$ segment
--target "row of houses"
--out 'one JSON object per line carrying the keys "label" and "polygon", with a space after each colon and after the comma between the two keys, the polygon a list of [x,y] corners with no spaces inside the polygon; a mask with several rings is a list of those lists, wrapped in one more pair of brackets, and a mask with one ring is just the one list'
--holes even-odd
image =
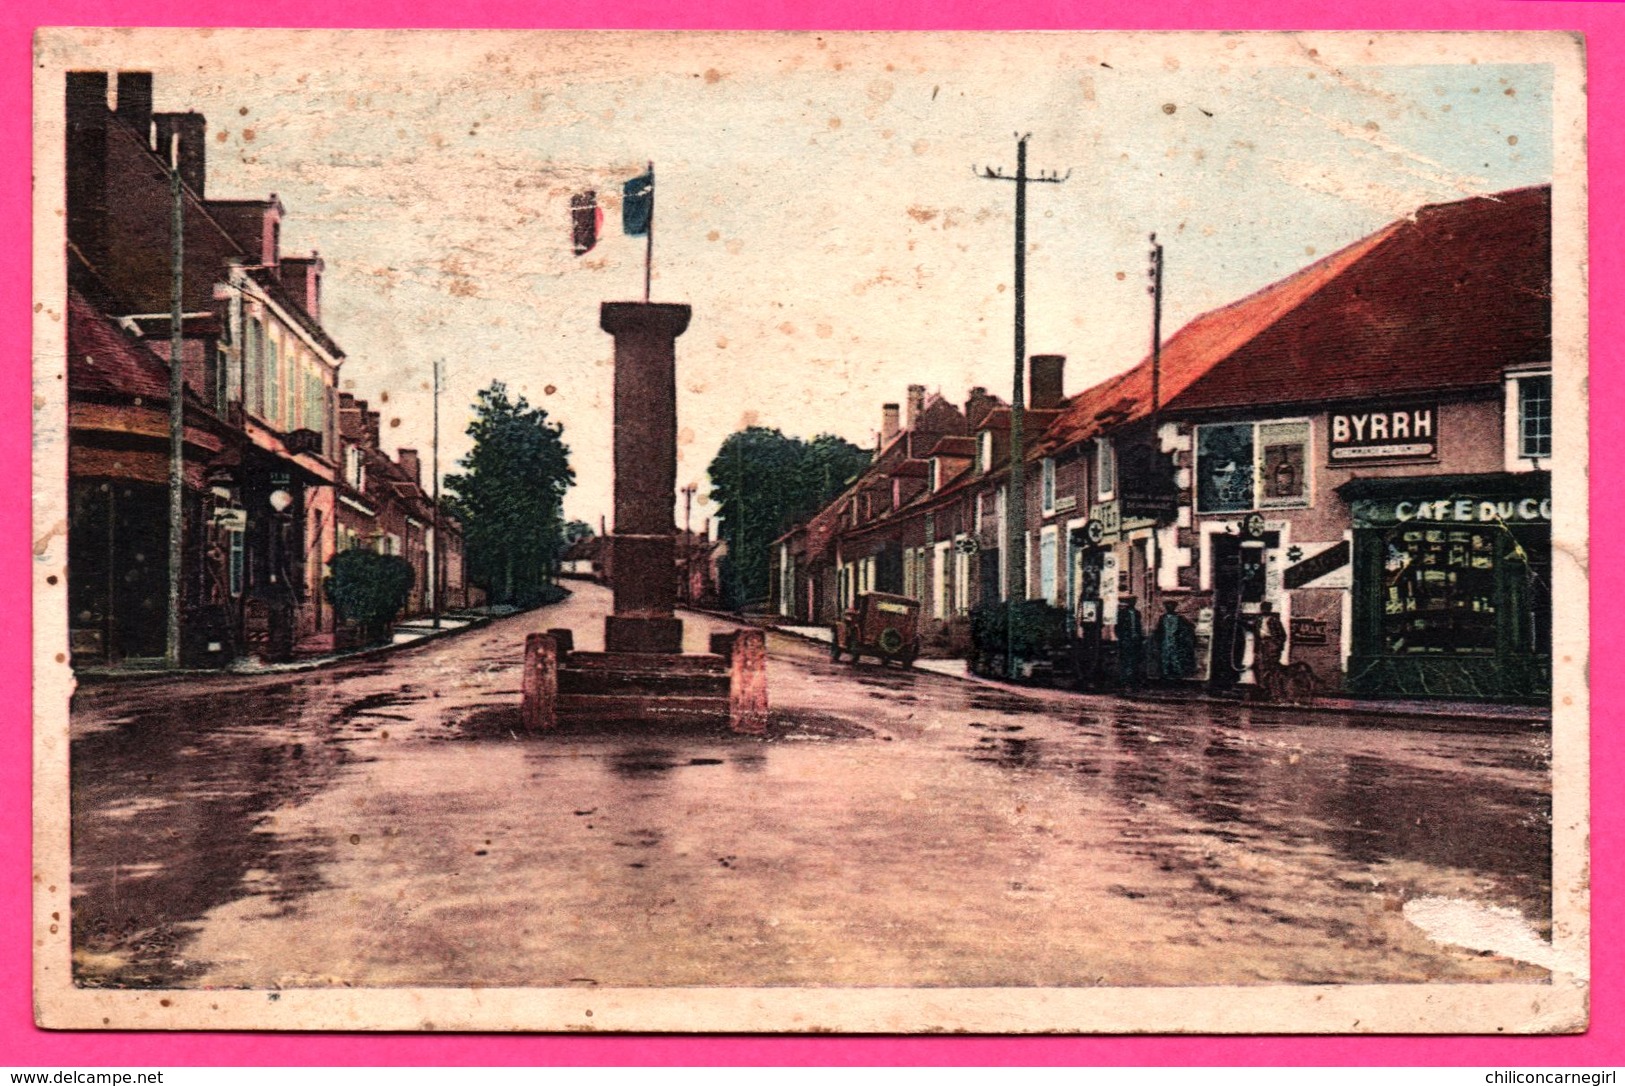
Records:
{"label": "row of houses", "polygon": [[905,414],[884,405],[880,446],[871,465],[831,504],[775,542],[774,606],[785,621],[829,624],[865,590],[901,593],[921,601],[928,651],[958,655],[969,645],[969,613],[979,605],[1014,598],[1041,599],[1065,610],[1076,639],[1111,642],[1120,607],[1134,596],[1148,626],[1169,607],[1195,629],[1196,679],[1220,687],[1251,681],[1260,613],[1274,611],[1287,637],[1283,660],[1311,669],[1320,689],[1363,694],[1546,699],[1551,685],[1551,188],[1536,187],[1427,207],[1233,304],[1199,316],[1126,373],[1064,396],[1064,357],[1032,356],[1025,417],[1026,583],[1011,585],[1006,546],[1011,407],[978,387],[961,406],[912,385]]}
{"label": "row of houses", "polygon": [[285,254],[280,243],[285,209],[274,194],[262,199],[222,199],[206,195],[206,122],[201,114],[154,112],[151,73],[84,71],[67,74],[66,196],[68,287],[69,600],[72,653],[75,666],[117,666],[165,657],[168,596],[169,365],[172,327],[172,163],[180,176],[182,355],[185,391],[181,662],[204,667],[251,654],[278,660],[299,651],[330,651],[348,634],[321,590],[328,562],[340,548],[363,546],[406,557],[417,574],[408,614],[473,602],[464,579],[461,530],[454,518],[435,515],[415,452],[404,448],[393,460],[380,447],[378,414],[339,389],[345,354],[322,323],[323,261],[317,253]]}
{"label": "row of houses", "polygon": [[[710,521],[707,517],[703,531],[679,529],[674,537],[673,574],[676,587],[674,597],[680,605],[704,608],[720,608],[720,563],[727,553],[726,541],[711,538]],[[610,539],[606,534],[585,536],[570,543],[560,558],[560,575],[572,579],[590,580],[602,584],[610,583],[613,563]]]}

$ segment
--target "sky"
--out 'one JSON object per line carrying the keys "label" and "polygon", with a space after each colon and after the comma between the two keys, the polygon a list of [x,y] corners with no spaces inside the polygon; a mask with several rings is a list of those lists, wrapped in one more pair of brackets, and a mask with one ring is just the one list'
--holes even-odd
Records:
{"label": "sky", "polygon": [[[1068,395],[1135,364],[1149,350],[1148,233],[1165,244],[1164,334],[1206,311],[1244,296],[1424,205],[1553,180],[1551,36],[1070,34],[936,35],[193,31],[93,33],[63,53],[64,65],[153,70],[155,109],[202,111],[209,124],[208,195],[223,198],[280,197],[286,252],[319,251],[325,263],[323,323],[346,352],[341,385],[383,412],[385,448],[416,447],[429,462],[432,361],[445,359],[441,470],[455,472],[476,391],[499,379],[563,424],[577,478],[565,514],[594,523],[611,509],[611,338],[597,327],[599,302],[642,298],[644,241],[620,234],[619,186],[653,160],[657,174],[652,300],[691,304],[694,318],[678,344],[679,485],[699,483],[695,528],[707,513],[705,468],[728,433],[750,424],[874,445],[883,402],[902,402],[912,382],[960,403],[976,384],[1009,399],[1013,356],[1013,185],[976,176],[986,166],[1014,172],[1016,133],[1030,133],[1029,168],[1067,178],[1028,189],[1027,350],[1066,355]],[[594,188],[606,209],[606,235],[589,255],[571,255],[569,197]]]}

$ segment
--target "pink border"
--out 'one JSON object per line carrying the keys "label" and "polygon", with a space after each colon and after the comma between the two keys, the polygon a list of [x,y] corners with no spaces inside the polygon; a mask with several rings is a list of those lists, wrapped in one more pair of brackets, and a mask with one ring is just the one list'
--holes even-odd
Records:
{"label": "pink border", "polygon": [[[373,1065],[855,1065],[1340,1065],[1597,1066],[1625,1063],[1619,930],[1623,851],[1618,841],[1625,796],[1609,784],[1625,743],[1612,729],[1616,699],[1625,693],[1625,668],[1602,668],[1594,690],[1594,924],[1593,1028],[1587,1035],[1558,1038],[777,1038],[520,1037],[479,1035],[55,1034],[34,1029],[29,998],[29,816],[28,642],[15,634],[0,639],[0,702],[16,707],[0,743],[0,916],[13,916],[0,947],[0,1066]],[[331,5],[307,0],[228,0],[191,10],[158,0],[12,0],[0,13],[0,100],[11,104],[0,123],[0,202],[11,259],[0,263],[0,356],[12,361],[0,370],[0,462],[12,464],[11,500],[0,503],[0,591],[14,616],[29,613],[29,509],[21,499],[29,461],[30,147],[29,123],[31,35],[35,25],[395,26],[961,29],[1352,29],[1571,29],[1587,34],[1590,62],[1591,231],[1597,239],[1625,238],[1625,65],[1625,6],[1607,3],[1501,0],[1365,0],[1356,7],[1312,0],[1210,0],[1198,7],[1023,0],[989,6],[977,0],[803,0],[793,8],[782,0],[620,0],[470,0],[449,24],[446,5],[380,0]],[[1625,330],[1625,307],[1609,302],[1625,282],[1625,255],[1617,242],[1593,247],[1593,477],[1620,479],[1625,377],[1608,362]],[[1614,529],[1625,528],[1618,487],[1593,487],[1595,655],[1606,662],[1625,649],[1625,626],[1617,618],[1625,573]]]}

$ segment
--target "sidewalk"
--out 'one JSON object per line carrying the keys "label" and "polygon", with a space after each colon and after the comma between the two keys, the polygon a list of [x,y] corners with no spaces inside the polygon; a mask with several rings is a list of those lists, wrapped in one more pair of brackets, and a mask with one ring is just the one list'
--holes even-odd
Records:
{"label": "sidewalk", "polygon": [[[1175,704],[1218,704],[1313,712],[1334,712],[1348,715],[1468,720],[1548,728],[1552,715],[1549,706],[1430,699],[1381,699],[1326,695],[1317,696],[1311,705],[1289,706],[1250,702],[1241,696],[1217,696],[1195,686],[1086,695],[1061,687],[1035,687],[988,678],[970,673],[967,660],[920,658],[912,666],[918,670],[1009,691],[1033,692],[1039,690],[1074,696],[1106,696],[1139,701]],[[778,626],[771,629],[808,640],[828,644],[833,636],[829,627],[801,626]]]}
{"label": "sidewalk", "polygon": [[442,615],[440,628],[436,630],[431,617],[418,617],[395,624],[391,642],[363,646],[343,651],[304,655],[285,662],[265,663],[252,658],[240,658],[223,668],[167,668],[155,661],[150,666],[98,667],[77,668],[74,673],[77,682],[136,681],[183,677],[293,673],[315,670],[338,662],[385,655],[407,646],[481,627],[508,613],[516,613],[516,609],[498,607]]}

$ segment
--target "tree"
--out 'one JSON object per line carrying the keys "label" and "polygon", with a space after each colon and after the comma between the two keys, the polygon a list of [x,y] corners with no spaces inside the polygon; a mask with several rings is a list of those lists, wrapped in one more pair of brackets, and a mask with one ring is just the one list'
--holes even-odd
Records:
{"label": "tree", "polygon": [[500,380],[478,394],[474,417],[466,431],[474,440],[473,450],[459,462],[465,472],[446,476],[445,483],[464,528],[469,579],[486,590],[492,602],[528,606],[547,598],[546,588],[555,575],[564,535],[562,499],[575,478],[561,424],[549,422],[546,410],[531,407],[523,396],[513,401]]}
{"label": "tree", "polygon": [[769,590],[771,542],[828,502],[868,463],[870,454],[843,439],[826,433],[806,442],[771,428],[752,427],[729,436],[710,465],[711,497],[718,505],[719,537],[728,544],[721,574],[725,602],[737,609],[766,596]]}

